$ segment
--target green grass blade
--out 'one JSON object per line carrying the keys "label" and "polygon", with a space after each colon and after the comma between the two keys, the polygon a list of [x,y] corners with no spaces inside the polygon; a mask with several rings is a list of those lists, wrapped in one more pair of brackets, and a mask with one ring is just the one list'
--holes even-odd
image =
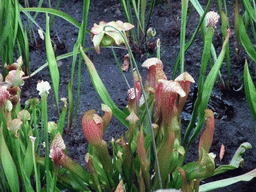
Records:
{"label": "green grass blade", "polygon": [[[46,63],[39,67],[39,68],[29,75],[29,77],[32,77],[41,71],[48,66],[48,62]],[[63,54],[56,57],[56,60],[59,61],[59,60],[67,58],[72,56],[73,54],[73,52],[68,52],[70,53]]]}
{"label": "green grass blade", "polygon": [[125,0],[120,0],[120,2],[123,8],[124,13],[126,18],[129,23],[132,23],[132,19],[131,18],[128,10],[126,4]]}
{"label": "green grass blade", "polygon": [[72,88],[71,82],[70,80],[67,86],[68,92],[68,98],[69,108],[71,108],[70,105],[71,107],[72,105],[72,109],[68,109],[70,110],[68,114],[68,129],[70,130],[72,124],[73,112],[73,106],[74,102]]}
{"label": "green grass blade", "polygon": [[19,23],[17,35],[17,40],[19,45],[21,49],[21,53],[24,65],[24,72],[25,70],[26,74],[29,74],[30,72],[30,67],[29,63],[30,65],[29,58],[29,48],[28,39],[26,31],[23,30],[23,27],[21,21]]}
{"label": "green grass blade", "polygon": [[32,173],[33,167],[33,157],[32,146],[32,142],[30,141],[28,141],[27,147],[25,155],[23,164],[24,172],[27,177],[30,177]]}
{"label": "green grass blade", "polygon": [[[200,21],[190,40],[187,43],[185,47],[185,51],[187,51],[193,43],[194,42],[197,35],[201,26],[204,22],[204,20],[205,16],[209,9],[211,4],[212,0],[209,0],[206,7],[204,12],[200,19]],[[175,62],[174,68],[173,70],[172,79],[175,79],[177,71],[178,66],[180,63],[180,61],[181,55],[179,54]]]}
{"label": "green grass blade", "polygon": [[[203,15],[204,11],[201,5],[198,1],[199,0],[193,0],[189,1],[191,2],[201,17]],[[215,63],[217,59],[217,57],[216,52],[214,47],[215,46],[211,45],[211,51],[214,61]],[[205,32],[206,21],[205,21],[204,25],[203,26]]]}
{"label": "green grass blade", "polygon": [[[44,0],[40,0],[38,3],[38,4],[37,8],[41,8],[43,1]],[[33,18],[33,19],[37,19],[36,18],[39,12],[36,12]]]}
{"label": "green grass blade", "polygon": [[[220,15],[222,23],[222,32],[223,40],[225,39],[227,35],[227,30],[225,29],[229,28],[229,20],[227,16],[224,12],[225,11],[221,11]],[[230,59],[230,55],[229,42],[228,45],[226,47],[227,51],[226,49],[226,55],[225,60],[226,58],[226,64],[229,78],[231,78],[231,74]]]}
{"label": "green grass blade", "polygon": [[256,25],[255,27],[256,22],[255,24],[252,19],[250,19],[250,23],[252,32],[254,38],[254,42],[256,42]]}
{"label": "green grass blade", "polygon": [[[49,141],[48,124],[48,115],[47,98],[48,97],[47,93],[43,93],[41,96],[41,110],[42,114],[41,116],[42,128],[44,133],[45,149],[45,156],[44,161],[45,165],[46,183],[47,186],[49,186],[51,182],[50,163],[51,165],[50,156],[49,158],[50,150]],[[49,22],[49,17],[48,20]],[[49,191],[48,189],[47,191]]]}
{"label": "green grass blade", "polygon": [[254,120],[256,120],[256,89],[253,82],[251,77],[250,74],[247,61],[245,61],[244,74],[244,85],[246,97],[249,107],[253,116]]}
{"label": "green grass blade", "polygon": [[44,32],[44,31],[41,27],[36,21],[29,13],[28,11],[23,10],[24,8],[20,5],[19,6],[21,11],[22,9],[22,11],[28,18],[29,19],[42,31]]}
{"label": "green grass blade", "polygon": [[[74,50],[75,48],[73,58],[75,57],[76,58],[75,52],[79,51],[79,45],[84,45],[85,41],[86,32],[87,24],[87,20],[90,4],[90,0],[84,0],[83,7],[83,19],[81,27],[79,31],[78,38],[79,40],[77,42],[77,48],[75,45]],[[81,85],[81,75],[82,57],[79,58],[78,66],[77,83],[78,81],[77,90],[77,94],[75,108],[75,118],[78,110],[78,108],[80,95]]]}
{"label": "green grass blade", "polygon": [[254,61],[256,64],[256,52],[252,44],[252,43],[249,38],[248,33],[247,35],[246,30],[241,16],[239,16],[239,34],[240,40],[247,53]]}
{"label": "green grass blade", "polygon": [[[10,64],[13,63],[13,59],[14,43],[13,43],[15,39],[14,32],[14,26],[15,24],[13,23],[14,19],[14,15],[15,9],[12,5],[12,2],[10,1],[5,1],[3,10],[3,15],[4,19],[2,24],[3,24],[0,28],[3,28],[1,29],[0,44],[0,50],[2,66],[4,65],[4,63]],[[12,11],[7,11],[10,10]]]}
{"label": "green grass blade", "polygon": [[[153,10],[155,6],[156,0],[152,0],[151,2],[150,9],[148,16],[148,17],[145,30],[145,35],[146,33],[146,30],[148,30],[150,21],[153,11]],[[146,34],[145,36],[146,39]]]}
{"label": "green grass blade", "polygon": [[[139,7],[137,7],[135,0],[131,0],[133,7],[134,11],[137,21],[137,25],[138,31],[140,29],[144,34],[143,28],[140,17],[140,12]],[[138,36],[139,38],[139,33]]]}
{"label": "green grass blade", "polygon": [[[59,17],[60,17],[69,22],[75,26],[79,28],[81,27],[81,24],[72,17],[64,12],[57,10],[49,8],[22,8],[19,10],[24,11],[29,11],[40,12],[47,13],[58,16]],[[89,30],[85,30],[89,33],[91,32]]]}
{"label": "green grass blade", "polygon": [[243,3],[250,16],[254,21],[256,24],[256,13],[253,7],[252,6],[250,1],[248,0],[243,0]]}
{"label": "green grass blade", "polygon": [[[132,17],[132,13],[130,5],[130,1],[128,0],[127,2],[124,0],[120,0],[120,2],[123,8],[124,13],[128,23],[134,24]],[[135,40],[137,39],[137,36],[135,32],[135,29],[132,29],[131,32],[132,39]]]}
{"label": "green grass blade", "polygon": [[129,89],[132,87],[130,86],[128,81],[122,69],[121,65],[118,60],[115,52],[113,46],[111,46],[112,52],[113,55],[119,69],[119,70],[123,77]]}
{"label": "green grass blade", "polygon": [[49,17],[47,13],[46,16],[46,34],[45,38],[46,50],[48,64],[52,82],[54,93],[57,110],[59,111],[59,71],[57,63],[54,52],[51,42],[50,36],[49,21]]}
{"label": "green grass blade", "polygon": [[[81,26],[80,28],[79,26],[79,32],[78,37],[73,49],[73,56],[71,69],[71,73],[70,88],[73,89],[73,85],[75,70],[76,63],[77,59],[77,55],[79,51],[79,46],[84,44],[87,24],[87,19],[90,3],[90,1],[84,1],[83,8],[83,20]],[[80,57],[78,64],[78,76],[77,74],[78,80],[78,84],[75,110],[75,115],[77,112],[78,108],[78,104],[80,95],[81,83],[81,64],[82,60]],[[69,129],[70,129],[73,123],[74,111],[74,107],[73,103],[72,106],[70,103],[69,108],[69,120],[68,118],[69,124]],[[74,97],[72,95],[72,99],[70,98],[72,101]]]}
{"label": "green grass blade", "polygon": [[95,89],[103,102],[111,108],[115,117],[123,124],[127,127],[128,127],[128,121],[126,121],[127,115],[118,108],[114,103],[107,91],[107,90],[99,76],[95,68],[95,67],[91,61],[84,52],[82,47],[80,45],[80,51],[83,57],[86,64],[88,70],[90,74],[91,80],[95,88]]}
{"label": "green grass blade", "polygon": [[146,34],[146,30],[147,30],[145,27],[145,14],[147,2],[147,0],[141,0],[141,4],[140,8],[141,6],[140,18],[143,29],[143,34],[145,35]]}
{"label": "green grass blade", "polygon": [[65,124],[65,120],[67,112],[67,101],[64,97],[64,99],[60,99],[64,102],[64,105],[62,109],[62,112],[61,112],[57,125],[57,128],[58,126],[57,130],[62,136],[63,132],[63,129]]}
{"label": "green grass blade", "polygon": [[12,192],[19,192],[19,182],[17,170],[15,164],[7,146],[5,141],[3,133],[3,128],[1,124],[0,127],[0,156],[3,169],[7,180],[10,188]]}
{"label": "green grass blade", "polygon": [[[223,58],[224,60],[226,50],[226,46],[229,40],[230,31],[228,28],[228,34],[226,39],[223,44],[221,52],[217,60],[217,61],[212,68],[207,77],[204,84],[202,94],[202,98],[198,109],[199,113],[198,122],[196,127],[192,135],[189,140],[187,148],[188,149],[199,133],[204,123],[205,119],[205,115],[204,110],[208,108],[207,107],[214,84],[218,74],[221,66],[222,66]],[[186,135],[189,135],[190,133],[186,131]]]}
{"label": "green grass blade", "polygon": [[182,11],[181,24],[180,41],[180,58],[181,56],[180,63],[180,73],[183,73],[184,71],[185,54],[185,43],[186,27],[186,21],[188,6],[188,0],[182,0]]}

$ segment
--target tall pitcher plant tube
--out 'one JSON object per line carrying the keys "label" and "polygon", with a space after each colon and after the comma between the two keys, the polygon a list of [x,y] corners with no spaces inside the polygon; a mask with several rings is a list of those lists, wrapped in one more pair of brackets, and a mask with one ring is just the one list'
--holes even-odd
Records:
{"label": "tall pitcher plant tube", "polygon": [[189,92],[190,88],[190,84],[195,82],[193,78],[189,73],[185,72],[183,73],[176,78],[175,81],[179,82],[182,88],[186,94],[184,97],[180,97],[179,100],[179,102],[177,106],[178,112],[178,116],[180,115],[183,108],[188,97]]}
{"label": "tall pitcher plant tube", "polygon": [[[111,158],[108,152],[107,144],[106,143],[103,139],[103,131],[104,125],[108,125],[109,122],[112,117],[112,112],[111,110],[108,106],[104,105],[103,106],[108,109],[106,111],[105,109],[105,115],[102,117],[106,117],[102,119],[99,115],[95,114],[95,110],[90,110],[85,113],[82,118],[82,127],[85,137],[90,144],[91,144],[96,155],[103,167],[110,182],[110,186],[112,183],[112,176],[113,168]],[[110,114],[106,115],[106,114],[111,112],[111,116]]]}
{"label": "tall pitcher plant tube", "polygon": [[157,82],[161,79],[167,79],[167,78],[163,70],[163,64],[161,60],[157,58],[149,58],[151,59],[147,59],[142,65],[142,67],[146,67],[148,69],[148,73],[145,84],[145,89],[147,89],[149,87],[153,87],[155,90],[159,82]]}

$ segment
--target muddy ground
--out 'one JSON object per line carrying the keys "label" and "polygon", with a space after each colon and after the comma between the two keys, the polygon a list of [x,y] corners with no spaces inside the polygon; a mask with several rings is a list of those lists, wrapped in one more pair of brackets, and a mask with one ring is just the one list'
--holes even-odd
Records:
{"label": "muddy ground", "polygon": [[[210,179],[211,180],[216,180],[239,175],[256,168],[256,149],[255,124],[246,101],[243,89],[237,90],[242,84],[243,80],[243,72],[244,60],[247,57],[242,49],[240,56],[235,55],[236,41],[234,34],[233,15],[235,5],[231,2],[227,2],[230,11],[231,23],[230,52],[231,50],[231,79],[227,74],[227,69],[224,62],[221,71],[222,77],[226,83],[231,88],[224,88],[219,79],[215,86],[209,107],[216,112],[216,121],[215,134],[211,151],[215,153],[218,157],[221,145],[224,144],[226,148],[225,156],[221,162],[216,157],[216,166],[223,164],[228,164],[238,147],[244,142],[249,142],[253,145],[253,149],[248,150],[244,155],[244,167]],[[169,79],[171,78],[173,66],[179,51],[179,40],[180,18],[181,6],[179,1],[175,0],[171,0],[171,8],[163,1],[156,4],[150,26],[155,28],[157,32],[156,37],[150,40],[154,44],[157,38],[161,38],[161,59],[164,64],[164,69]],[[85,166],[84,157],[87,151],[87,142],[83,134],[81,127],[81,117],[88,110],[95,109],[97,113],[102,114],[100,107],[101,102],[92,85],[88,72],[84,63],[82,65],[82,86],[79,107],[77,116],[70,134],[64,135],[64,139],[67,146],[68,154],[83,166]],[[122,109],[127,105],[127,86],[117,66],[110,49],[101,49],[101,54],[97,54],[93,49],[87,52],[115,103]],[[88,29],[91,29],[94,23],[98,23],[103,20],[108,21],[125,20],[121,7],[118,0],[93,0],[91,2],[88,20]],[[63,19],[55,17],[55,25],[51,29],[51,36],[57,47],[56,56],[64,53],[71,52],[78,35],[78,29]],[[202,51],[202,39],[199,33],[194,44],[186,53],[185,70],[189,72],[194,78],[196,82],[192,89],[197,85],[199,74]],[[26,81],[23,91],[22,102],[33,97],[39,97],[36,88],[38,80],[50,81],[50,77],[48,69],[44,69],[35,76]],[[38,46],[31,44],[30,51],[31,73],[46,62],[46,56],[44,44],[38,37]],[[67,85],[70,78],[70,74],[72,59],[68,58],[61,61],[59,68],[60,72],[60,97],[67,97]],[[82,0],[62,0],[59,9],[70,15],[75,19],[80,22],[82,17]],[[117,140],[127,129],[119,123],[117,119],[113,118],[104,136],[105,141],[109,141],[113,137]],[[234,191],[238,192],[251,191],[256,191],[256,187],[255,178],[250,182],[241,182],[226,188],[220,189],[214,191]],[[199,15],[194,10],[187,27],[187,40],[191,37],[198,23]],[[49,120],[56,121],[58,120],[53,97],[53,90],[49,97]],[[221,46],[221,41],[220,24],[218,24],[213,41],[218,54],[220,52]],[[148,58],[148,53],[137,53],[136,56],[141,73],[144,78],[147,73],[146,69],[140,68],[141,63]],[[187,162],[196,160],[198,142],[195,142],[192,147],[187,159]],[[183,122],[183,130],[190,117],[189,109],[182,114]],[[44,14],[39,14],[37,20],[41,27],[45,30],[45,18]],[[118,49],[116,51],[119,61],[122,62],[126,51]],[[93,47],[89,34],[86,38],[85,47]],[[37,0],[30,0],[30,7],[37,6]],[[216,1],[215,1],[209,10],[217,11]],[[126,76],[131,83],[131,72],[127,72]],[[251,70],[255,70],[254,64],[249,61]],[[57,0],[52,0],[52,7],[56,6]],[[48,7],[46,0],[43,7]],[[152,55],[156,54],[154,49]],[[203,6],[207,5],[202,1]],[[76,84],[74,90],[76,93]]]}

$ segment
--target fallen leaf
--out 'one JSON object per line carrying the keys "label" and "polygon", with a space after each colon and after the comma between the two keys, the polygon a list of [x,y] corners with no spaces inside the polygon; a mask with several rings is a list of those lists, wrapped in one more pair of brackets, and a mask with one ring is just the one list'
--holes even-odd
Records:
{"label": "fallen leaf", "polygon": [[122,70],[126,72],[129,70],[129,54],[126,54],[124,57],[124,61],[122,66]]}
{"label": "fallen leaf", "polygon": [[223,158],[225,152],[225,148],[224,144],[222,144],[220,150],[219,160],[221,161]]}

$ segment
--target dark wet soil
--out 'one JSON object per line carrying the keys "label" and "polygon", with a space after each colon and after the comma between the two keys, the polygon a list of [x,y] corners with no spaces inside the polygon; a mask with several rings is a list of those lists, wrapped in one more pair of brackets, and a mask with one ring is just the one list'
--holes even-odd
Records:
{"label": "dark wet soil", "polygon": [[[238,147],[244,142],[250,142],[254,148],[247,151],[244,155],[244,167],[213,178],[206,181],[221,179],[239,175],[256,168],[256,149],[255,124],[246,101],[243,89],[236,91],[243,84],[243,71],[244,59],[247,57],[242,49],[240,56],[235,55],[236,43],[236,39],[234,35],[233,17],[234,7],[234,3],[228,2],[231,18],[231,35],[230,40],[231,62],[231,78],[227,74],[227,69],[224,62],[221,73],[226,85],[225,87],[219,79],[215,85],[210,102],[208,107],[216,113],[216,121],[215,134],[211,151],[218,157],[221,145],[224,144],[226,148],[225,156],[221,162],[216,157],[216,166],[224,164],[228,164]],[[157,38],[161,38],[161,59],[164,64],[164,69],[169,79],[171,79],[173,66],[179,50],[179,42],[180,16],[181,8],[180,1],[171,0],[171,8],[164,2],[158,2],[154,10],[150,26],[155,28],[157,32],[156,37],[149,41],[154,44]],[[97,113],[101,113],[100,105],[102,103],[95,91],[93,87],[85,64],[83,62],[82,67],[82,88],[77,116],[70,134],[63,135],[67,148],[68,154],[83,166],[85,166],[84,156],[87,151],[87,142],[83,134],[81,127],[81,117],[88,110],[95,109]],[[101,49],[101,54],[98,54],[93,50],[88,51],[87,54],[94,64],[97,70],[114,102],[122,109],[127,105],[127,91],[128,87],[120,73],[110,49]],[[88,29],[92,28],[94,23],[98,23],[103,20],[108,21],[125,20],[121,7],[118,0],[95,0],[91,2],[88,21]],[[65,53],[71,52],[78,35],[78,29],[63,19],[55,17],[55,24],[51,29],[51,35],[52,39],[56,45],[56,56]],[[189,72],[194,78],[198,82],[203,43],[200,34],[190,49],[186,52],[185,70]],[[30,50],[31,72],[34,71],[46,62],[46,56],[44,44],[37,36],[38,43],[31,42]],[[36,90],[36,85],[38,80],[45,80],[50,81],[50,76],[47,68],[25,82],[23,89],[23,101],[33,97],[39,97]],[[67,97],[67,87],[70,77],[72,58],[64,59],[59,62],[60,78],[60,97]],[[62,0],[59,9],[70,15],[75,19],[80,22],[82,17],[82,0]],[[113,118],[104,136],[105,141],[109,141],[113,137],[118,139],[127,129],[119,123],[117,119]],[[256,191],[256,187],[255,178],[250,182],[241,182],[229,187],[214,191],[234,191],[238,192],[251,191]],[[194,10],[187,27],[187,40],[190,38],[195,29],[199,19],[199,15]],[[56,122],[58,116],[55,108],[53,96],[53,90],[49,97],[49,120]],[[145,52],[136,55],[141,75],[145,78],[147,71],[141,67],[141,63],[149,57]],[[184,130],[190,118],[191,106],[192,99],[189,100],[186,109],[182,114]],[[213,42],[219,54],[221,47],[221,40],[220,23],[216,30]],[[192,147],[187,159],[187,162],[196,160],[198,142],[195,142]],[[120,63],[123,61],[123,57],[128,53],[124,50],[117,48],[116,53]],[[45,14],[39,14],[37,20],[41,27],[45,30]],[[85,47],[92,47],[93,45],[88,34],[86,40]],[[131,72],[127,72],[125,75],[131,83]],[[30,6],[37,6],[37,1],[30,0]],[[217,7],[214,3],[210,9],[217,11]],[[193,91],[197,84],[196,82],[191,91],[191,98],[193,97]],[[52,7],[56,6],[57,0],[52,0]],[[249,63],[251,69],[255,71],[255,66],[251,63]],[[48,7],[46,1],[42,6]],[[155,49],[151,50],[153,56],[155,53]],[[73,92],[77,91],[76,84]],[[205,2],[201,4],[205,7]]]}

